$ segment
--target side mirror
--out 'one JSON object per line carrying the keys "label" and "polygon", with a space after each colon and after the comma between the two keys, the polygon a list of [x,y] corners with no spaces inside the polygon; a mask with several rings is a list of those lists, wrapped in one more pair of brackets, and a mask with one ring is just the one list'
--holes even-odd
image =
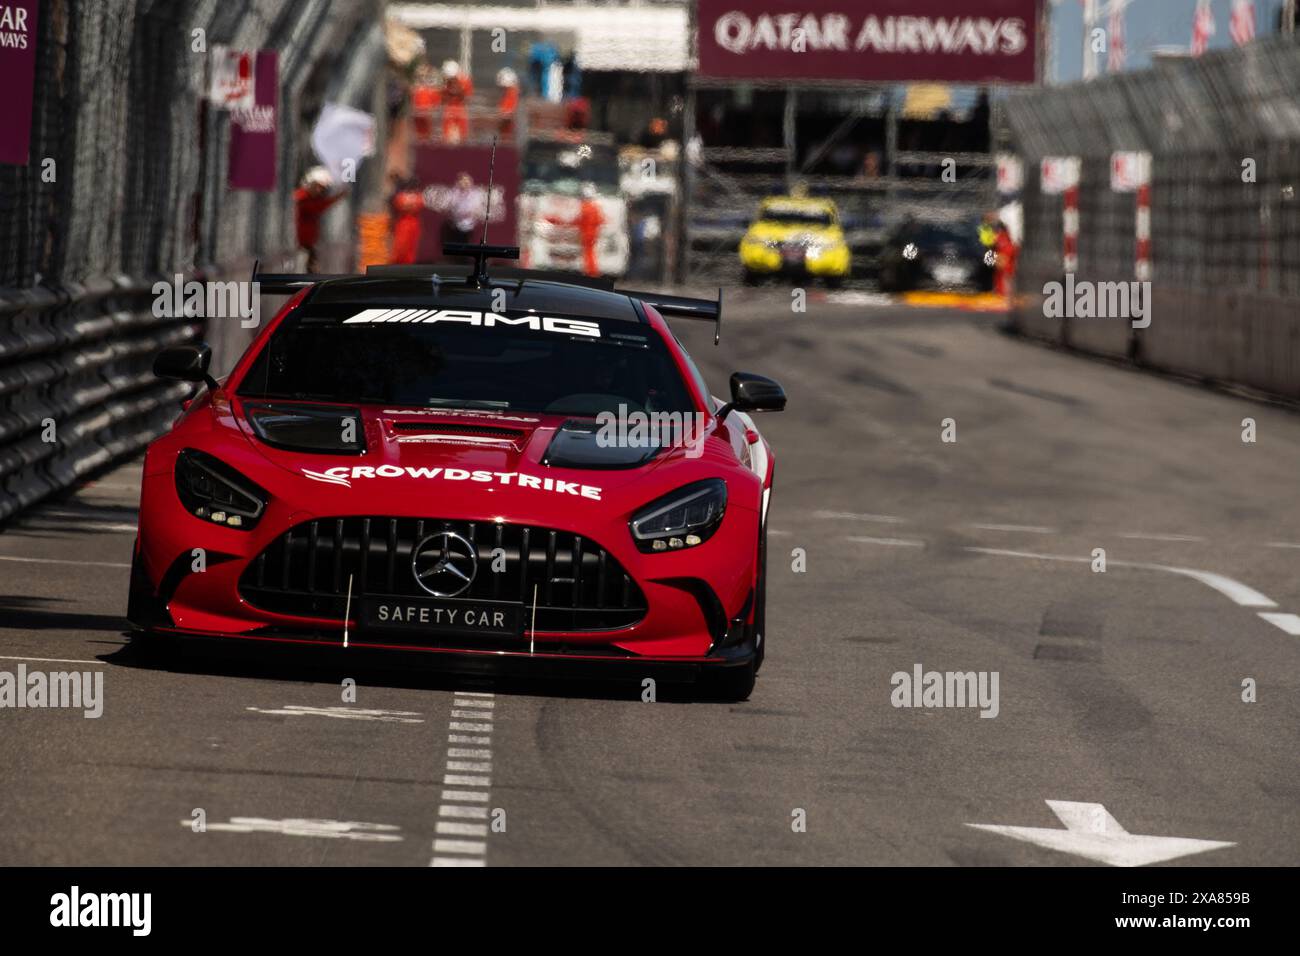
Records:
{"label": "side mirror", "polygon": [[780,411],[784,410],[787,400],[785,393],[781,385],[772,379],[752,373],[738,372],[732,374],[730,381],[732,400],[717,411],[717,417],[721,420],[734,409],[747,412]]}
{"label": "side mirror", "polygon": [[160,378],[207,384],[209,388],[214,390],[218,387],[216,382],[208,373],[211,360],[211,348],[205,342],[194,345],[175,346],[164,350],[156,356],[153,365],[153,374]]}

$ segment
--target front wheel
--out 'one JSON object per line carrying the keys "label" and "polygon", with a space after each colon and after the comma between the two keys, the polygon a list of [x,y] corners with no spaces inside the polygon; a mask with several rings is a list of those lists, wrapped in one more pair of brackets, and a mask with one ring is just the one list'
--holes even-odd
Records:
{"label": "front wheel", "polygon": [[754,668],[755,674],[760,670],[765,657],[766,637],[765,616],[767,567],[766,563],[767,541],[767,531],[764,525],[760,538],[758,561],[759,561],[758,578],[755,595],[755,604],[753,620],[753,630],[755,641],[755,651]]}

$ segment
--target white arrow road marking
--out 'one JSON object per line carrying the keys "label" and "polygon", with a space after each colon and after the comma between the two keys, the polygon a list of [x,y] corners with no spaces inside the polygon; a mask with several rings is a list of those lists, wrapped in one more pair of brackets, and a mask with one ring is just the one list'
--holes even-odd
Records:
{"label": "white arrow road marking", "polygon": [[319,716],[344,719],[380,721],[385,722],[418,723],[424,722],[417,712],[374,710],[345,707],[318,707],[294,705],[285,705],[278,709],[267,709],[256,707],[246,707],[247,711],[280,716]]}
{"label": "white arrow road marking", "polygon": [[1018,840],[1114,866],[1130,867],[1141,866],[1235,845],[1231,842],[1129,834],[1101,804],[1047,800],[1047,804],[1067,829],[965,824],[970,827],[992,832]]}
{"label": "white arrow road marking", "polygon": [[[228,822],[207,824],[205,829],[209,831],[244,833],[262,832],[293,836],[339,839],[370,842],[398,842],[405,839],[393,831],[401,830],[399,826],[364,822],[347,822],[322,819],[305,819],[295,818],[279,820],[251,817],[232,817]],[[180,820],[181,825],[192,830],[194,821],[190,819]]]}

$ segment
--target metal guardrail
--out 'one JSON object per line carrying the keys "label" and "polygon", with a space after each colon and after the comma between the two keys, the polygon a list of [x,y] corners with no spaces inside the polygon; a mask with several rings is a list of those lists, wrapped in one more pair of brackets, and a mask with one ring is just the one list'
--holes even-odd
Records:
{"label": "metal guardrail", "polygon": [[160,349],[197,338],[202,324],[187,318],[157,318],[152,311],[151,285],[120,281],[68,287],[60,291],[38,288],[0,294],[0,522],[55,491],[69,486],[96,470],[139,450],[177,417],[177,404],[188,392],[190,386],[159,382],[151,373],[152,359]]}
{"label": "metal guardrail", "polygon": [[[0,166],[0,521],[138,451],[171,423],[189,386],[158,382],[151,374],[152,358],[162,348],[203,335],[212,336],[221,368],[236,356],[252,332],[229,323],[205,328],[202,320],[154,316],[152,288],[156,280],[247,277],[253,257],[272,262],[295,247],[292,193],[303,170],[313,163],[305,121],[319,109],[329,78],[345,78],[328,96],[372,112],[385,123],[382,24],[385,0],[195,0],[183,4],[150,0],[39,0],[31,149],[28,166]],[[201,107],[207,56],[193,45],[201,35],[207,46],[279,50],[278,175],[274,192],[257,193],[226,188],[230,114]],[[338,246],[340,237],[325,229],[325,241]],[[360,205],[356,195],[335,209]]]}
{"label": "metal guardrail", "polygon": [[[1300,88],[1300,42],[1274,35],[1237,48],[1068,86],[1023,92],[1008,99],[1005,113],[1025,168],[1023,252],[1016,282],[1024,303],[1013,312],[1013,322],[1026,333],[1087,351],[1134,359],[1149,366],[1300,399],[1300,215],[1300,110],[1294,92]],[[1125,319],[1060,319],[1043,315],[1041,289],[1063,277],[1061,196],[1041,193],[1038,161],[1045,156],[1080,157],[1076,280],[1135,281],[1135,208],[1133,195],[1110,191],[1110,158],[1115,151],[1146,151],[1152,155],[1150,198],[1151,326],[1135,331]]]}

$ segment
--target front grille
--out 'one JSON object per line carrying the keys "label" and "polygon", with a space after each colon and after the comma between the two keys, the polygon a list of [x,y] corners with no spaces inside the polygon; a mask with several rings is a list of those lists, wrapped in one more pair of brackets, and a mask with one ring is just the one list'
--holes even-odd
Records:
{"label": "front grille", "polygon": [[[469,589],[456,598],[522,602],[530,617],[535,589],[537,631],[607,630],[636,624],[648,609],[643,592],[611,555],[587,538],[567,532],[516,524],[382,517],[322,518],[298,525],[281,535],[252,561],[240,579],[240,593],[251,605],[271,612],[343,621],[350,575],[353,600],[366,597],[431,597],[415,581],[410,562],[415,545],[429,535],[450,530],[474,544],[479,568]],[[493,571],[494,553],[505,561],[497,560],[500,571]]]}

